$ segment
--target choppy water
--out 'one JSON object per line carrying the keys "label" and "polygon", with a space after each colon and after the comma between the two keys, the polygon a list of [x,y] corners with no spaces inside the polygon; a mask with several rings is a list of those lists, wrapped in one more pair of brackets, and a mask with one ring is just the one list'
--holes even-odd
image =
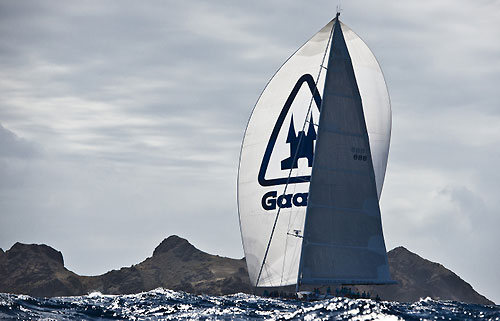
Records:
{"label": "choppy water", "polygon": [[240,294],[216,297],[210,296],[200,296],[163,289],[157,289],[152,291],[131,295],[105,295],[94,293],[84,296],[72,297],[36,298],[24,295],[0,294],[0,319],[13,319],[30,320],[34,319],[57,320],[168,320],[172,319],[199,320],[314,320],[423,320],[500,320],[500,306],[490,306],[467,304],[449,301],[438,301],[423,299],[416,303],[378,302],[372,300],[362,299],[335,298],[322,301],[308,302],[263,298],[245,294]]}

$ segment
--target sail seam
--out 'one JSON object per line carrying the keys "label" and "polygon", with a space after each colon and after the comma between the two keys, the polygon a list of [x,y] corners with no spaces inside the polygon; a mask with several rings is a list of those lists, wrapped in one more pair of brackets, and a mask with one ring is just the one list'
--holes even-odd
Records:
{"label": "sail seam", "polygon": [[343,248],[360,249],[367,250],[376,249],[380,249],[384,251],[385,254],[385,247],[369,247],[359,246],[341,245],[325,243],[314,242],[308,241],[307,245],[310,246],[310,245],[319,246],[329,247],[338,248]]}
{"label": "sail seam", "polygon": [[339,97],[344,98],[351,99],[355,100],[360,98],[356,98],[358,97],[351,95],[347,95],[334,92],[336,91],[331,91],[330,93],[332,97]]}
{"label": "sail seam", "polygon": [[356,137],[361,137],[362,139],[363,135],[362,134],[358,134],[349,132],[345,132],[337,130],[335,130],[329,129],[332,127],[326,127],[325,125],[324,131],[331,133],[332,133],[345,136]]}
{"label": "sail seam", "polygon": [[353,212],[358,212],[363,213],[364,211],[359,209],[349,208],[339,207],[327,205],[320,205],[322,204],[314,203],[310,202],[310,206],[313,206],[319,208],[325,208],[330,209],[343,210]]}
{"label": "sail seam", "polygon": [[329,171],[342,172],[348,173],[351,174],[356,174],[360,176],[365,176],[372,177],[371,173],[366,171],[362,171],[349,169],[335,168],[323,166],[317,166],[318,168]]}

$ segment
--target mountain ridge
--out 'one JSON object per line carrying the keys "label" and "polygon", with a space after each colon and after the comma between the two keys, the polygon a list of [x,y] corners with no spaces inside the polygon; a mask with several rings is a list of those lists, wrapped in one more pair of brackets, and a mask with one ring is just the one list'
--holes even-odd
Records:
{"label": "mountain ridge", "polygon": [[[160,287],[197,294],[222,295],[240,292],[251,294],[252,290],[248,276],[245,259],[232,259],[206,253],[198,249],[187,240],[173,234],[162,241],[154,250],[152,256],[137,264],[95,276],[81,276],[65,268],[62,253],[46,245],[16,243],[7,251],[0,250],[0,292],[14,293],[48,297],[53,296],[83,295],[95,291],[107,294],[128,294],[147,291]],[[391,274],[398,284],[377,286],[359,286],[353,288],[377,294],[384,300],[413,302],[426,297],[435,299],[460,301],[468,303],[495,304],[475,291],[470,285],[453,272],[440,264],[425,259],[403,247],[398,247],[388,252],[389,263]]]}

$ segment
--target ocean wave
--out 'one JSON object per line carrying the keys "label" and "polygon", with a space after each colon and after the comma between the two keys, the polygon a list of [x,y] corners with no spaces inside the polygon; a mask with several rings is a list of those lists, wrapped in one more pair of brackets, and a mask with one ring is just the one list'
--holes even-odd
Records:
{"label": "ocean wave", "polygon": [[194,295],[160,288],[145,292],[126,295],[110,295],[94,292],[84,296],[43,298],[37,298],[24,295],[0,294],[0,319],[92,320],[303,320],[433,320],[437,319],[454,320],[500,320],[500,306],[491,306],[468,304],[451,301],[439,301],[426,298],[414,303],[404,303],[363,299],[353,299],[338,297],[322,301],[308,302],[267,298],[240,293],[232,295],[221,296]]}

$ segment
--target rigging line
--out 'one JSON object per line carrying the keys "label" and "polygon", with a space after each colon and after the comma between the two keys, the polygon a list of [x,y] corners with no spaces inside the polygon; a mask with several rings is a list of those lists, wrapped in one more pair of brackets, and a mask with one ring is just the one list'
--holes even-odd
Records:
{"label": "rigging line", "polygon": [[[285,237],[285,243],[283,260],[281,273],[280,286],[282,286],[283,280],[284,271],[286,254],[287,250],[288,241],[288,237],[289,236]],[[291,221],[292,213],[290,213],[289,218],[287,229],[287,231],[291,230],[290,229],[290,225]],[[292,208],[291,211],[292,212],[293,212]],[[288,236],[288,232],[287,233]]]}
{"label": "rigging line", "polygon": [[[292,257],[292,261],[294,257],[297,257],[297,254],[301,254],[296,252],[300,249],[300,248],[296,246],[293,252]],[[288,268],[288,274],[290,274],[292,270],[292,268],[293,268],[291,264],[290,265]],[[300,261],[300,257],[299,255],[299,259]]]}
{"label": "rigging line", "polygon": [[[288,236],[290,236],[303,239],[303,236],[299,234],[295,233],[290,233],[290,226],[295,226],[298,216],[297,214],[293,216],[293,221],[289,222],[289,227],[288,225],[287,233],[284,258],[285,256],[286,258],[286,254],[288,251]],[[298,247],[298,242],[296,242],[294,247],[290,258],[290,262],[294,262],[294,257],[296,257],[297,250],[301,247],[299,245]],[[291,263],[290,263],[287,270],[287,274],[288,276],[291,272],[293,268],[293,264]],[[283,260],[282,271],[282,280],[284,275],[285,267],[285,260]],[[291,216],[290,214],[290,218],[291,220]],[[294,232],[296,231],[295,229]]]}
{"label": "rigging line", "polygon": [[[255,285],[254,290],[255,294],[262,272],[263,268],[265,264],[265,261],[267,257],[274,232],[276,227],[280,212],[281,208],[278,205],[278,210],[276,216],[271,232],[267,247],[265,252],[259,272]],[[311,110],[312,103],[315,95],[318,91],[317,85],[323,68],[320,67],[315,83],[315,89],[312,95],[302,129],[303,132],[306,126],[308,117]],[[320,66],[323,65],[327,54],[327,52],[331,42],[334,30],[335,24],[333,22],[332,27],[325,50]],[[282,196],[286,194],[287,187],[288,187],[292,172],[292,168],[291,168],[288,175]],[[294,156],[294,162],[298,155],[298,148]],[[298,143],[299,147],[302,139],[302,135],[299,139]],[[338,14],[337,17],[338,20]]]}
{"label": "rigging line", "polygon": [[269,279],[269,282],[272,288],[273,285],[272,284],[272,278],[269,277],[270,275],[269,271],[270,267],[266,266],[265,268],[265,272],[266,272]]}
{"label": "rigging line", "polygon": [[[286,254],[288,246],[288,236],[286,236],[285,239],[285,249],[283,255],[283,263],[281,266],[281,275],[280,286],[283,285],[283,277],[285,270],[285,262]],[[287,229],[287,235],[293,235],[290,233],[290,226],[292,222],[292,215],[297,213],[295,213],[293,212],[293,208],[291,208],[290,211],[290,215],[288,215],[288,225],[286,231]],[[294,185],[293,192],[294,195],[297,189],[297,185]],[[295,219],[296,215],[294,215],[294,219],[293,222],[295,222]]]}
{"label": "rigging line", "polygon": [[[303,236],[296,233],[297,230],[294,230],[295,233],[290,233],[290,226],[296,226],[295,224],[297,220],[299,215],[298,214],[299,210],[293,215],[293,221],[292,219],[292,214],[294,213],[290,213],[289,218],[289,222],[287,230],[287,234],[285,246],[284,257],[285,258],[288,251],[288,243],[289,237],[287,236],[291,236],[303,239]],[[293,268],[294,257],[296,256],[297,251],[299,248],[297,240],[294,241],[296,241],[290,260],[292,263],[290,263],[288,267],[287,274],[288,275],[290,274]],[[283,259],[282,269],[281,274],[281,284],[279,285],[282,285],[285,268],[285,259]],[[293,194],[294,194],[297,189],[297,185],[295,183]],[[305,180],[301,180],[305,182],[307,181]]]}
{"label": "rigging line", "polygon": [[[284,257],[282,265],[281,276],[280,282],[280,286],[282,286],[285,267],[285,261],[288,245],[288,236],[285,237]],[[287,235],[291,235],[293,234],[289,233],[292,221],[293,207],[290,211],[289,219],[287,229]],[[296,189],[296,185],[295,184],[293,193],[295,193]],[[296,215],[294,217],[294,221],[292,222],[295,222]]]}

